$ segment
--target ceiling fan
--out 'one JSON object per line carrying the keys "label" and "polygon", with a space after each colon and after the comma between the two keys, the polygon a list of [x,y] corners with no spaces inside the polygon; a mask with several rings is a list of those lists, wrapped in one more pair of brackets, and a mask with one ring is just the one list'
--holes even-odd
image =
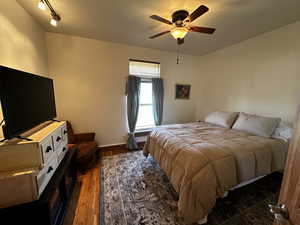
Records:
{"label": "ceiling fan", "polygon": [[150,37],[150,39],[154,39],[155,38],[163,35],[169,33],[176,39],[179,45],[184,43],[184,38],[187,33],[191,31],[192,32],[197,32],[201,33],[210,34],[214,33],[215,29],[215,28],[202,27],[196,26],[191,26],[191,23],[199,17],[204,14],[210,9],[204,5],[200,5],[195,11],[190,14],[189,13],[188,11],[184,10],[179,10],[175,11],[172,15],[172,22],[159,16],[155,15],[150,16],[150,18],[169,25],[171,25],[174,27],[170,30],[168,30],[157,34]]}

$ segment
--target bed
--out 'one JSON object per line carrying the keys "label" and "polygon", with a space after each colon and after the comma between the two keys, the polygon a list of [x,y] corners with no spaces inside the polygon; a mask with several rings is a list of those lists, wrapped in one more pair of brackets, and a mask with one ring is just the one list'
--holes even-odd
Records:
{"label": "bed", "polygon": [[244,132],[222,127],[212,124],[204,122],[191,123],[163,126],[155,129],[148,137],[143,151],[145,156],[151,155],[165,172],[174,188],[179,195],[178,206],[179,215],[183,217],[186,223],[192,223],[204,220],[211,211],[215,204],[217,198],[225,195],[227,191],[252,180],[277,171],[283,170],[287,154],[287,143],[281,140],[257,136]]}

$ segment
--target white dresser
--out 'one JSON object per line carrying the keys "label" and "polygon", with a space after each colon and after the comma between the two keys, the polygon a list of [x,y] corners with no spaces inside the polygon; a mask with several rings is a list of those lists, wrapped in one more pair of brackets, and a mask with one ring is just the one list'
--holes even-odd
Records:
{"label": "white dresser", "polygon": [[53,122],[26,137],[33,141],[8,141],[0,145],[0,208],[8,207],[14,205],[37,200],[44,190],[55,171],[67,152],[67,143],[68,143],[66,122],[62,121],[63,122]]}

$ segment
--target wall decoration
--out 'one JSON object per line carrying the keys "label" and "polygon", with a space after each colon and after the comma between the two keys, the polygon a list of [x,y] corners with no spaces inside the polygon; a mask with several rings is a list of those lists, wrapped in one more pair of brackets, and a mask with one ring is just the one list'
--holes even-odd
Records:
{"label": "wall decoration", "polygon": [[183,99],[188,100],[190,96],[190,93],[191,85],[181,84],[176,84],[175,93],[175,99]]}

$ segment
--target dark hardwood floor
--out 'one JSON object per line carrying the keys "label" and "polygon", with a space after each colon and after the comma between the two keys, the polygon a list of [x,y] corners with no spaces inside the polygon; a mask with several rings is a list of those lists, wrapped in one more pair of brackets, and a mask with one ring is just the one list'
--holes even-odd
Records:
{"label": "dark hardwood floor", "polygon": [[101,176],[100,172],[101,164],[101,160],[102,156],[106,156],[124,153],[128,153],[128,149],[117,147],[115,148],[111,148],[108,150],[100,151],[100,159],[94,167],[90,169],[84,174],[79,174],[78,181],[75,187],[72,198],[70,202],[65,220],[63,225],[99,225],[100,223],[99,219],[100,213],[100,198],[100,182]]}

